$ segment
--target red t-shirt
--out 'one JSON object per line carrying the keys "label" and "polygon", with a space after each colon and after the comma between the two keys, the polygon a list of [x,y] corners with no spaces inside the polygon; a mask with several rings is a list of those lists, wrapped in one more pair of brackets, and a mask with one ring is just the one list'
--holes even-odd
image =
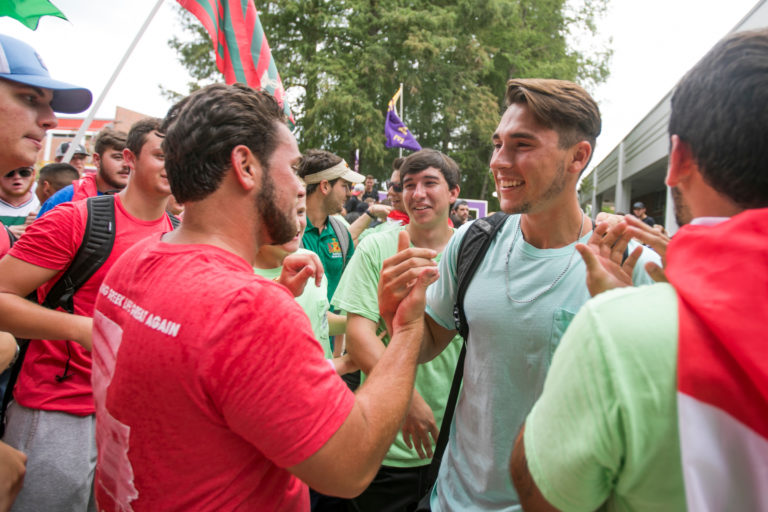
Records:
{"label": "red t-shirt", "polygon": [[[91,385],[91,354],[79,345],[70,341],[31,340],[14,391],[14,399],[22,405],[29,408],[64,412],[82,416],[94,413],[94,409]],[[87,220],[87,201],[64,203],[37,220],[27,228],[24,235],[13,246],[8,254],[25,262],[48,269],[63,270],[71,263],[82,242]],[[115,222],[116,236],[111,254],[102,266],[75,294],[73,299],[75,314],[91,317],[98,289],[107,272],[123,252],[138,241],[152,234],[170,231],[172,226],[166,214],[154,221],[139,220],[125,211],[119,196],[115,196]],[[60,274],[37,290],[41,300],[59,278]],[[69,358],[68,377],[59,382],[55,377],[63,374]]]}
{"label": "red t-shirt", "polygon": [[94,317],[93,382],[96,405],[98,459],[95,491],[100,510],[179,510],[214,511],[228,510],[309,511],[308,487],[285,469],[307,459],[325,444],[346,419],[354,404],[354,396],[327,362],[305,315],[286,288],[256,276],[248,263],[231,253],[209,245],[173,245],[151,238],[131,248],[111,271],[101,287]]}
{"label": "red t-shirt", "polygon": [[0,259],[9,251],[10,245],[10,236],[8,232],[4,226],[0,225]]}
{"label": "red t-shirt", "polygon": [[75,181],[72,183],[73,189],[73,195],[71,201],[76,201],[90,197],[97,196],[98,192],[95,173],[94,175],[87,175],[80,179]]}

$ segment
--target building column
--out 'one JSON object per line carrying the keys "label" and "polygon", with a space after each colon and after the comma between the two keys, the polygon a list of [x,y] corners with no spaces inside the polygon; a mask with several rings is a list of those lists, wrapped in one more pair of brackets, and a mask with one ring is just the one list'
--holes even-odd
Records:
{"label": "building column", "polygon": [[617,166],[617,174],[615,190],[615,211],[622,211],[627,212],[627,208],[629,199],[626,195],[626,192],[624,184],[624,162],[625,158],[624,151],[624,140],[619,145],[618,149]]}
{"label": "building column", "polygon": [[674,235],[679,228],[675,218],[674,209],[674,202],[672,196],[671,188],[667,186],[666,191],[666,198],[665,215],[664,224],[665,228],[670,236]]}
{"label": "building column", "polygon": [[592,183],[593,187],[591,200],[592,210],[592,220],[595,220],[597,215],[599,212],[597,203],[597,199],[598,173],[598,169],[596,166],[592,174],[593,174]]}

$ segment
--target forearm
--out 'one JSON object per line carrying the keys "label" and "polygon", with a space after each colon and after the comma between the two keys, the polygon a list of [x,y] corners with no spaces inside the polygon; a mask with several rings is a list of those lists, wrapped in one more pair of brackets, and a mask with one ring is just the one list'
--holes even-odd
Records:
{"label": "forearm", "polygon": [[346,315],[340,315],[332,312],[328,312],[327,316],[329,327],[329,335],[332,336],[343,334],[346,332],[347,319]]}
{"label": "forearm", "polygon": [[357,444],[356,455],[359,459],[359,471],[366,475],[366,479],[372,479],[401,426],[412,397],[417,365],[418,349],[422,334],[422,329],[418,328],[395,334],[361,387],[356,394],[356,407],[366,421],[362,439]]}
{"label": "forearm", "polygon": [[319,492],[349,498],[359,495],[369,484],[379,469],[380,465],[403,421],[411,397],[415,376],[419,345],[422,335],[421,326],[417,325],[396,333],[376,366],[356,394],[355,404],[345,422],[320,450],[309,459],[288,469]]}
{"label": "forearm", "polygon": [[348,318],[347,347],[347,351],[355,362],[366,375],[370,375],[372,371],[385,351],[385,347],[383,343],[376,334],[376,323],[364,317],[351,313]]}
{"label": "forearm", "polygon": [[352,237],[354,245],[357,246],[359,236],[363,231],[369,227],[373,219],[369,214],[363,213],[351,224],[350,223],[349,231]]}
{"label": "forearm", "polygon": [[423,340],[419,360],[420,363],[425,363],[430,361],[439,355],[456,335],[456,331],[445,329],[432,319],[426,312],[424,316]]}
{"label": "forearm", "polygon": [[0,331],[6,331],[19,338],[59,340],[72,340],[82,344],[85,348],[90,349],[90,333],[93,319],[45,308],[26,299],[11,293],[0,293]]}

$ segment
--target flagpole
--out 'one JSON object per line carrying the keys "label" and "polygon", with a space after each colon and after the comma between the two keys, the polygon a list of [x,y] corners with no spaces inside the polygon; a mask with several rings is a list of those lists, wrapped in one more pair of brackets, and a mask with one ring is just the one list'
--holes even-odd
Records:
{"label": "flagpole", "polygon": [[[400,86],[401,94],[399,100],[400,98],[400,118],[404,125],[405,121],[403,115],[403,109],[404,95],[403,84],[401,81]],[[399,157],[402,157],[403,151],[402,147],[400,147],[399,150]]]}
{"label": "flagpole", "polygon": [[85,133],[89,127],[105,98],[128,59],[142,37],[149,25],[161,6],[164,0],[158,0],[147,18],[119,63],[96,102],[93,105],[88,115],[81,125],[62,160],[64,162],[68,163],[71,159],[76,149],[77,144],[81,141]]}

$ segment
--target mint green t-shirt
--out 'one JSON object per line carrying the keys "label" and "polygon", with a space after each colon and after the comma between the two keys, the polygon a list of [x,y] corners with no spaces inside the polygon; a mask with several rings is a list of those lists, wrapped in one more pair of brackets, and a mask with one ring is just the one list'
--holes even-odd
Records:
{"label": "mint green t-shirt", "polygon": [[[329,305],[327,297],[327,279],[324,274],[322,280],[320,287],[315,286],[314,279],[310,279],[307,283],[302,294],[296,298],[297,303],[301,306],[310,321],[313,332],[323,349],[326,359],[331,359],[333,356],[330,344],[329,333],[329,326],[327,316]],[[282,270],[282,266],[270,269],[253,268],[256,274],[268,279],[273,279],[279,277]],[[311,251],[299,248],[297,253],[311,253]]]}
{"label": "mint green t-shirt", "polygon": [[572,511],[593,511],[605,502],[607,511],[627,512],[638,511],[670,512],[686,510],[678,431],[676,370],[677,366],[678,333],[677,296],[670,284],[660,284],[604,293],[589,301],[573,320],[554,356],[542,395],[527,418],[524,439],[529,470],[544,497],[558,509]]}
{"label": "mint green t-shirt", "polygon": [[[405,227],[400,227],[369,235],[358,247],[354,256],[346,268],[332,301],[333,306],[349,313],[354,313],[377,323],[377,335],[387,330],[379,314],[377,290],[383,261],[396,253],[398,234]],[[438,429],[441,424],[461,345],[461,338],[457,335],[441,354],[430,362],[418,365],[415,388],[432,410]],[[414,467],[428,465],[431,459],[421,459],[415,450],[406,446],[401,431],[397,436],[382,464],[393,467]],[[385,336],[382,340],[386,346],[389,342],[389,336]]]}

